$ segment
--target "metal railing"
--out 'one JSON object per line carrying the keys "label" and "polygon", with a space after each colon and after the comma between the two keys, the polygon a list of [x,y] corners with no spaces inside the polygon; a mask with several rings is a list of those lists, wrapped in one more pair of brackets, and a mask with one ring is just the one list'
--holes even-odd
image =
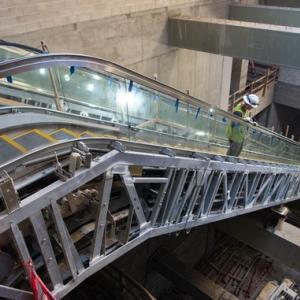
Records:
{"label": "metal railing", "polygon": [[270,84],[275,84],[278,80],[279,72],[279,68],[277,67],[271,67],[267,68],[266,73],[237,91],[231,94],[229,98],[229,102],[228,111],[232,112],[235,105],[241,102],[244,95],[249,94],[255,93],[262,92],[262,97],[264,97],[267,89]]}

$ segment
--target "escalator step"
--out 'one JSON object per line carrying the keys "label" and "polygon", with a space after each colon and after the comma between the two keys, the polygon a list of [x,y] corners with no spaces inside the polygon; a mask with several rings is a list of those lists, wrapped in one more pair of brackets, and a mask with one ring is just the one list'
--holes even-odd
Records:
{"label": "escalator step", "polygon": [[33,130],[33,131],[28,132],[14,139],[15,141],[16,142],[29,150],[45,145],[55,142],[56,142],[56,139],[43,132],[37,130]]}
{"label": "escalator step", "polygon": [[0,163],[4,163],[4,162],[14,158],[21,155],[26,152],[26,149],[20,145],[19,145],[14,141],[9,139],[2,136],[0,138],[0,150],[1,148],[0,157]]}
{"label": "escalator step", "polygon": [[56,131],[52,133],[51,132],[51,136],[57,140],[68,140],[72,139],[77,138],[77,134],[65,129],[61,129]]}

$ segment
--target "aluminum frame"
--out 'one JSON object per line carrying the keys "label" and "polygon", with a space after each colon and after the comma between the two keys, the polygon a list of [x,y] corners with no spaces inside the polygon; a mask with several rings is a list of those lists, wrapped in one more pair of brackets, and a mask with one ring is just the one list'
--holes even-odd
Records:
{"label": "aluminum frame", "polygon": [[[0,234],[10,231],[15,241],[21,260],[28,260],[30,256],[24,240],[23,235],[18,226],[21,222],[28,219],[34,226],[39,242],[47,246],[47,250],[42,248],[43,257],[47,257],[46,264],[54,290],[53,294],[58,298],[62,298],[88,277],[149,238],[182,230],[189,230],[194,227],[229,218],[300,199],[300,168],[281,165],[270,165],[256,162],[238,163],[181,157],[169,157],[165,155],[132,151],[120,152],[116,150],[112,150],[102,156],[93,159],[90,168],[82,168],[75,171],[72,177],[65,181],[59,180],[20,201],[19,207],[0,216]],[[101,192],[97,217],[97,224],[90,255],[91,260],[88,267],[84,267],[79,254],[74,245],[67,230],[62,216],[57,204],[59,199],[99,176],[104,176],[104,180],[100,188]],[[103,238],[107,221],[107,208],[110,198],[111,185],[116,174],[122,178],[129,197],[132,209],[132,213],[127,224],[128,228],[123,240],[123,245],[108,251],[103,251]],[[53,256],[53,250],[44,226],[41,210],[50,206],[64,253],[72,275],[72,279],[64,285],[59,275],[56,259],[48,259]],[[142,201],[139,197],[135,185],[139,183],[157,183],[161,181],[161,187],[150,217],[147,217],[142,208]],[[166,169],[164,177],[158,180],[154,177],[132,177],[128,169],[132,165]],[[139,222],[139,228],[132,227],[132,214],[134,214]],[[133,229],[135,234],[131,235]],[[44,239],[40,240],[42,234]]]}

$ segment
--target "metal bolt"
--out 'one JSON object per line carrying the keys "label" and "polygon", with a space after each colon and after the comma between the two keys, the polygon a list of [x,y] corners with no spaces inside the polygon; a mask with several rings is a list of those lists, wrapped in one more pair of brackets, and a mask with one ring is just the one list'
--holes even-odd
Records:
{"label": "metal bolt", "polygon": [[41,243],[44,244],[46,243],[46,238],[42,238]]}
{"label": "metal bolt", "polygon": [[47,263],[48,263],[52,262],[53,258],[51,257],[49,257],[47,261]]}

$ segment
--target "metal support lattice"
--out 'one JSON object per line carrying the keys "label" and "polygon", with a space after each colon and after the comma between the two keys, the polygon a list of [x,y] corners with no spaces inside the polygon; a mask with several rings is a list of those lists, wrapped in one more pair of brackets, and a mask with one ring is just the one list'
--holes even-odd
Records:
{"label": "metal support lattice", "polygon": [[[169,157],[165,155],[126,151],[121,152],[114,150],[108,153],[93,159],[89,168],[83,167],[74,169],[74,175],[65,181],[60,179],[22,200],[17,209],[9,210],[4,214],[0,216],[0,234],[11,230],[21,261],[31,259],[22,234],[18,226],[22,222],[27,219],[31,221],[53,288],[53,293],[59,298],[63,297],[84,280],[111,262],[149,238],[156,236],[181,230],[189,230],[194,227],[299,199],[300,195],[300,169],[288,166],[261,164],[257,162],[238,163],[181,157]],[[89,182],[95,179],[100,180],[94,232],[92,238],[92,244],[89,248],[88,263],[83,263],[83,257],[73,241],[67,227],[58,203],[60,199]],[[129,204],[127,220],[122,231],[115,235],[117,242],[114,247],[109,247],[105,237],[108,224],[113,219],[108,217],[108,212],[111,195],[114,185],[115,176],[121,179]],[[59,243],[71,275],[71,280],[63,282],[60,268],[56,260],[45,221],[44,209],[50,211],[54,221]],[[136,185],[142,184],[155,184],[158,188],[153,206],[147,207],[147,214],[143,208],[143,200]],[[162,170],[162,176],[158,177],[145,176],[133,177],[128,169],[133,165]]]}

